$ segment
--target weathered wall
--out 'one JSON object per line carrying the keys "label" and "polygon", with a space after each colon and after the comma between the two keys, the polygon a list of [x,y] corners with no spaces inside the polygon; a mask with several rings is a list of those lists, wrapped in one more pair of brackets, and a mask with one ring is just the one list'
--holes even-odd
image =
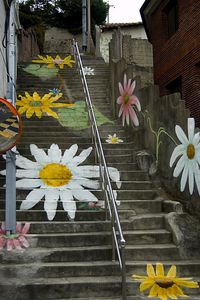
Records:
{"label": "weathered wall", "polygon": [[178,20],[179,26],[175,34],[168,38],[167,33],[167,26],[166,22],[163,22],[163,10],[168,1],[165,0],[161,2],[159,7],[152,16],[151,23],[152,29],[151,31],[154,56],[155,83],[159,85],[160,89],[161,95],[169,94],[168,85],[177,78],[181,78],[182,99],[184,99],[188,108],[189,108],[199,127],[200,125],[200,82],[199,78],[200,74],[200,69],[199,65],[200,61],[200,21],[199,23],[200,15],[200,2],[195,0],[190,0],[186,1],[178,0]]}
{"label": "weathered wall", "polygon": [[[76,40],[79,46],[80,52],[82,48],[82,34],[78,34],[74,35],[72,34],[66,29],[54,27],[50,27],[52,28],[47,29],[45,33],[44,52],[47,53],[68,53],[68,54],[72,53],[72,42],[73,38]],[[91,39],[90,46],[90,52],[94,52],[94,47],[93,42]]]}
{"label": "weathered wall", "polygon": [[[6,56],[6,51],[4,47],[3,48],[2,43],[0,43],[0,68],[1,72],[0,89],[0,97],[4,97],[6,96],[7,82],[7,75],[5,63],[4,61]],[[0,1],[0,41],[2,41],[4,36],[4,34],[5,28],[4,30],[5,22],[6,13],[5,10],[4,1]]]}
{"label": "weathered wall", "polygon": [[125,35],[123,36],[122,45],[122,56],[126,61],[127,63],[144,67],[153,67],[153,57],[152,46],[147,40],[143,40],[135,38],[131,38],[131,36],[129,35]]}
{"label": "weathered wall", "polygon": [[[107,64],[109,61],[109,44],[112,38],[112,35],[114,31],[115,30],[109,30],[101,31],[100,36],[97,37],[100,38],[100,46],[99,44],[100,49],[99,50],[101,57],[103,57],[104,60]],[[143,27],[144,26],[136,26],[133,28],[125,27],[121,27],[120,30],[123,35],[129,35],[133,38],[140,39],[147,39],[145,31]]]}
{"label": "weathered wall", "polygon": [[19,34],[18,35],[18,61],[20,62],[24,62],[28,61],[35,56],[37,56],[40,52],[35,32],[31,29],[26,29],[28,30],[21,29]]}
{"label": "weathered wall", "polygon": [[[110,98],[113,115],[117,118],[119,110],[119,105],[115,102],[119,96],[118,82],[123,82],[124,73],[126,73],[128,78],[135,79],[136,81],[136,88],[134,94],[139,98],[143,112],[138,114],[140,123],[138,128],[131,127],[127,128],[134,137],[134,139],[138,144],[138,148],[148,149],[154,158],[154,163],[156,158],[156,139],[155,135],[150,128],[148,119],[150,120],[152,129],[157,133],[161,126],[179,145],[175,132],[175,125],[181,126],[187,135],[187,119],[190,115],[190,111],[186,108],[185,103],[181,98],[179,93],[163,96],[159,96],[159,87],[153,84],[152,72],[152,68],[148,67],[143,67],[131,64],[124,59],[117,59],[111,56],[110,59]],[[169,168],[169,163],[172,152],[176,145],[166,134],[162,133],[160,137],[161,144],[158,157],[158,169],[159,179],[162,185],[169,194],[169,196],[172,200],[176,200],[182,202],[187,211],[196,215],[200,220],[200,205],[199,196],[195,188],[193,196],[189,196],[188,185],[187,184],[184,192],[180,192],[180,175],[177,179],[173,177],[173,168]],[[116,40],[111,42],[111,47],[116,44]],[[110,51],[112,55],[115,51]]]}

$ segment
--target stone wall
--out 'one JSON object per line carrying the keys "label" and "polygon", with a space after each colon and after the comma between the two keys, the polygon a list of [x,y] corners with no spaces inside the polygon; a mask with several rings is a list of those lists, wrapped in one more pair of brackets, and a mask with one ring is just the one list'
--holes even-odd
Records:
{"label": "stone wall", "polygon": [[137,23],[135,27],[117,27],[120,29],[116,30],[118,29],[101,30],[97,25],[96,28],[96,41],[99,40],[99,45],[96,44],[96,51],[104,60],[107,64],[109,61],[109,44],[112,39],[112,34],[113,36],[114,31],[119,31],[124,35],[128,35],[133,38],[141,40],[147,40],[146,34],[144,29],[143,26],[144,25],[138,26]]}
{"label": "stone wall", "polygon": [[[0,89],[0,97],[4,97],[3,98],[6,96],[7,82],[7,74],[5,62],[6,55],[6,51],[1,42],[0,47],[0,68],[1,72]],[[2,41],[4,36],[4,32],[5,20],[6,13],[4,3],[4,1],[0,1],[0,41]]]}
{"label": "stone wall", "polygon": [[31,28],[26,30],[22,29],[21,29],[19,34],[18,35],[18,61],[20,62],[24,62],[28,61],[35,56],[37,56],[40,52],[35,32]]}
{"label": "stone wall", "polygon": [[[138,114],[140,123],[140,127],[136,128],[131,126],[126,128],[134,137],[134,139],[138,145],[138,149],[142,148],[149,151],[153,158],[155,164],[156,158],[156,137],[152,130],[157,133],[162,126],[167,133],[162,133],[160,136],[160,142],[161,142],[158,154],[158,159],[157,172],[152,172],[153,168],[149,170],[153,179],[158,179],[161,185],[168,194],[170,199],[180,201],[184,206],[187,212],[189,212],[197,216],[200,220],[200,205],[199,196],[195,187],[194,194],[191,196],[189,195],[188,184],[186,184],[185,192],[180,192],[180,181],[181,177],[175,178],[173,176],[173,168],[170,168],[169,163],[172,152],[176,145],[175,144],[172,139],[173,139],[179,144],[175,132],[175,126],[177,125],[181,126],[187,135],[187,119],[190,115],[190,111],[186,109],[185,102],[181,98],[179,93],[169,95],[161,97],[159,94],[159,87],[153,84],[152,67],[141,67],[130,62],[129,58],[125,57],[120,58],[120,52],[113,49],[112,47],[118,45],[119,41],[115,35],[115,39],[111,41],[110,48],[110,99],[113,115],[117,118],[119,110],[119,105],[115,102],[119,96],[118,82],[123,82],[124,73],[126,73],[128,78],[135,79],[136,81],[136,88],[134,94],[139,98],[142,108],[142,112]],[[173,138],[171,139],[167,134],[168,134]]]}

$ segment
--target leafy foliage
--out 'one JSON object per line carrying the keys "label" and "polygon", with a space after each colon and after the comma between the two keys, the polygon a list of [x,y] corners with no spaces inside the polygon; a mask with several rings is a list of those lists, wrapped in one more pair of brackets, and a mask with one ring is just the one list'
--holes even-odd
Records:
{"label": "leafy foliage", "polygon": [[[79,29],[81,30],[82,22],[82,0],[55,0],[51,1],[47,0],[24,0],[20,5],[20,12],[21,22],[24,27],[32,26],[33,22],[33,19],[37,18],[36,23],[41,22],[44,24],[49,25],[65,28],[73,31]],[[108,10],[108,4],[102,0],[91,0],[91,18],[92,24],[101,24],[105,21]],[[24,16],[28,16],[28,18]]]}

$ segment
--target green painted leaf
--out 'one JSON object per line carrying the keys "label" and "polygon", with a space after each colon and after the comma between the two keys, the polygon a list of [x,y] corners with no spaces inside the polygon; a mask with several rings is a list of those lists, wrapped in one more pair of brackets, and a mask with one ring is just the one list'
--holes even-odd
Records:
{"label": "green painted leaf", "polygon": [[[68,127],[77,130],[81,130],[89,128],[88,119],[88,115],[86,111],[85,110],[85,102],[83,101],[80,101],[76,102],[74,107],[69,108],[65,109],[65,108],[58,109],[57,113],[58,113],[59,118],[58,120],[63,127]],[[98,109],[93,106],[98,126],[102,125],[106,123],[112,123],[114,122],[110,120],[100,112],[99,113]]]}
{"label": "green painted leaf", "polygon": [[55,77],[58,73],[59,69],[55,67],[51,68],[47,68],[47,66],[46,65],[34,64],[30,64],[24,68],[22,69],[26,72],[35,76],[40,77],[40,78],[45,80],[48,79]]}

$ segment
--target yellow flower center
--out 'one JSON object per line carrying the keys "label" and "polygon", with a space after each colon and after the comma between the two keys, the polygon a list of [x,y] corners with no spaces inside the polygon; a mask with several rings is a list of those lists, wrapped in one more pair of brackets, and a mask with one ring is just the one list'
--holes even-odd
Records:
{"label": "yellow flower center", "polygon": [[115,144],[119,142],[118,137],[112,137],[110,141],[112,143],[110,144]]}
{"label": "yellow flower center", "polygon": [[46,185],[54,187],[57,187],[65,185],[69,183],[72,177],[72,173],[71,172],[66,166],[56,163],[50,163],[52,164],[48,164],[40,170],[39,175],[39,176]]}
{"label": "yellow flower center", "polygon": [[174,283],[175,282],[165,279],[159,279],[155,280],[156,283],[159,287],[167,289],[168,288],[172,287]]}
{"label": "yellow flower center", "polygon": [[189,144],[187,147],[187,155],[189,159],[193,159],[195,155],[195,148],[193,144]]}
{"label": "yellow flower center", "polygon": [[41,101],[37,101],[33,100],[35,101],[30,101],[29,104],[31,107],[38,107],[42,106],[42,102]]}
{"label": "yellow flower center", "polygon": [[129,100],[129,96],[127,94],[125,97],[124,95],[124,100],[125,104],[127,104]]}

